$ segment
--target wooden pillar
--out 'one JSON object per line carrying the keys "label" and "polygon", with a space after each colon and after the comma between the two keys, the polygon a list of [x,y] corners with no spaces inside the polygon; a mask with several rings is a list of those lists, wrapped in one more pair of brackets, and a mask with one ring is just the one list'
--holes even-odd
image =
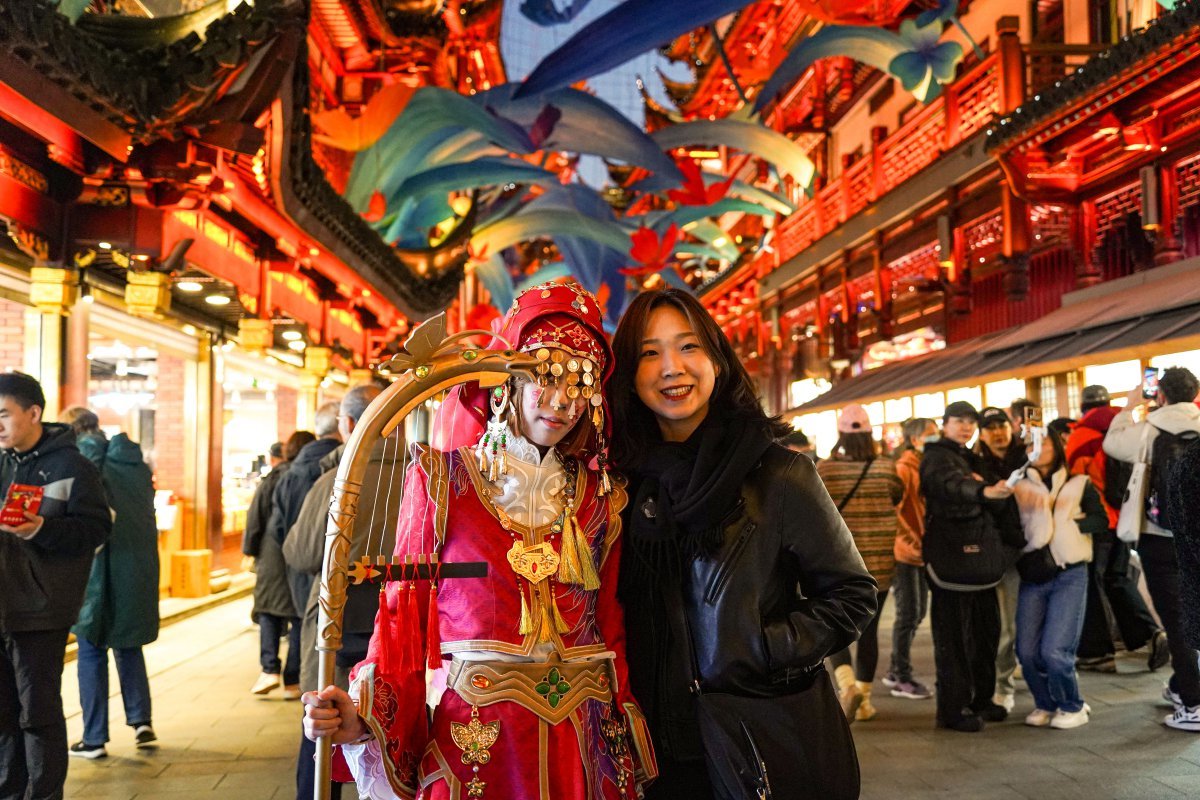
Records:
{"label": "wooden pillar", "polygon": [[874,308],[878,325],[877,332],[882,340],[889,340],[895,335],[894,324],[893,305],[891,293],[892,284],[890,273],[883,261],[883,251],[885,240],[883,230],[876,230],[873,236],[874,244],[872,256],[872,263],[875,281],[875,297]]}
{"label": "wooden pillar", "polygon": [[1011,113],[1024,102],[1026,90],[1025,62],[1019,37],[1019,18],[1015,16],[1002,16],[996,22],[1000,114],[1005,115]]}
{"label": "wooden pillar", "polygon": [[207,391],[207,413],[203,418],[207,427],[207,446],[204,451],[206,469],[199,474],[205,476],[205,509],[198,516],[204,526],[202,533],[205,543],[201,546],[215,551],[214,561],[218,560],[223,548],[223,515],[222,492],[224,409],[223,366],[219,347],[214,340],[209,346],[208,370],[202,385]]}
{"label": "wooden pillar", "polygon": [[1094,201],[1081,202],[1073,215],[1072,232],[1076,261],[1076,288],[1081,289],[1095,285],[1103,281],[1103,270],[1099,258],[1099,243],[1097,233],[1097,224]]}
{"label": "wooden pillar", "polygon": [[90,371],[88,358],[89,346],[90,314],[92,306],[90,294],[75,304],[66,320],[66,342],[64,364],[64,379],[62,401],[64,408],[75,406],[88,407],[88,386]]}

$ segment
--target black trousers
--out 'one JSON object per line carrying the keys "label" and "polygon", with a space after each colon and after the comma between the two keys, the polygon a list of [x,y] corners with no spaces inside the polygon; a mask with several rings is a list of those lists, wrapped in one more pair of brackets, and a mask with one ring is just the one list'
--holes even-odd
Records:
{"label": "black trousers", "polygon": [[[341,688],[346,689],[348,685],[348,673],[355,665],[366,659],[371,633],[346,632],[343,638],[343,649],[336,654],[335,669],[335,683]],[[314,799],[316,745],[301,732],[296,771],[297,800],[310,800]],[[331,800],[341,799],[342,784],[331,780]]]}
{"label": "black trousers", "polygon": [[1173,538],[1143,533],[1136,548],[1141,559],[1150,596],[1167,633],[1174,675],[1171,683],[1185,705],[1192,707],[1200,705],[1200,667],[1197,662],[1198,652],[1187,646],[1181,615],[1179,566]]}
{"label": "black trousers", "polygon": [[950,724],[992,703],[996,676],[995,664],[1000,634],[1000,616],[996,592],[992,589],[969,592],[948,591],[931,583],[931,630],[933,638],[937,687],[937,715],[939,723]]}
{"label": "black trousers", "polygon": [[1139,591],[1136,582],[1129,576],[1130,546],[1116,538],[1112,530],[1093,535],[1093,560],[1088,565],[1089,581],[1084,625],[1077,656],[1081,658],[1096,658],[1115,654],[1115,649],[1105,608],[1106,600],[1126,650],[1133,651],[1147,644],[1158,628]]}
{"label": "black trousers", "polygon": [[[878,600],[877,611],[864,628],[856,645],[849,646],[833,654],[828,658],[834,667],[853,664],[856,681],[867,683],[873,682],[876,674],[879,657],[878,626],[884,609],[889,590],[885,589],[877,594]],[[851,646],[857,647],[856,658],[852,663]]]}
{"label": "black trousers", "polygon": [[67,734],[61,698],[61,681],[68,630],[55,630],[13,633],[0,631],[0,800],[62,800],[67,772]]}

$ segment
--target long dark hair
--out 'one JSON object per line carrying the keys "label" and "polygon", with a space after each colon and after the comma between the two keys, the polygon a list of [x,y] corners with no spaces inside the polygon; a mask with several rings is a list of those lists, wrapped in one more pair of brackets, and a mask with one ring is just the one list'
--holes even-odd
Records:
{"label": "long dark hair", "polygon": [[878,446],[870,432],[852,432],[850,433],[841,433],[832,451],[833,455],[840,455],[851,461],[865,462],[878,456]]}
{"label": "long dark hair", "polygon": [[784,435],[791,429],[776,417],[769,417],[761,406],[754,383],[735,353],[728,339],[708,312],[691,294],[673,287],[643,292],[636,297],[621,317],[613,341],[615,364],[609,390],[614,421],[613,445],[612,449],[615,465],[626,470],[636,467],[649,443],[661,441],[661,433],[653,413],[637,396],[635,380],[644,336],[651,314],[660,307],[671,306],[683,314],[696,334],[701,346],[716,368],[715,384],[708,409],[720,409],[722,414],[744,418],[761,423],[776,438]]}
{"label": "long dark hair", "polygon": [[[1053,448],[1054,458],[1042,477],[1048,482],[1052,476],[1067,465],[1064,442],[1060,436],[1049,430],[1043,439],[1043,446],[1047,443]],[[1042,470],[1038,469],[1038,473],[1042,474]]]}

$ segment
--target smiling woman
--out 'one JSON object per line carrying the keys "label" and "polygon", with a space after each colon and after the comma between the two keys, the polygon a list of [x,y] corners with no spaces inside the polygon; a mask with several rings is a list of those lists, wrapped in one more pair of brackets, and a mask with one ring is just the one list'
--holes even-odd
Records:
{"label": "smiling woman", "polygon": [[614,385],[631,388],[613,393],[616,466],[629,475],[632,503],[625,512],[630,538],[621,564],[621,596],[626,608],[626,638],[632,691],[646,711],[659,760],[660,778],[647,789],[646,798],[756,797],[770,783],[789,787],[789,798],[857,798],[859,773],[851,738],[822,659],[852,642],[875,613],[876,587],[810,460],[773,441],[788,430],[762,411],[752,381],[714,320],[690,294],[669,288],[636,297],[621,321],[614,340]]}

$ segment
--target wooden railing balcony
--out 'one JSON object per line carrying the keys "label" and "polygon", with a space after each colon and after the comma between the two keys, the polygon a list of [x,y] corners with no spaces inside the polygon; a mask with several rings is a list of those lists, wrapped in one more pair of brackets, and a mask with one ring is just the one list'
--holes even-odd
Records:
{"label": "wooden railing balcony", "polygon": [[781,260],[787,260],[873,203],[967,138],[984,128],[999,110],[998,55],[993,53],[974,66],[956,82],[946,88],[941,96],[914,115],[896,130],[878,140],[871,152],[850,166],[818,191],[780,224],[777,239]]}

